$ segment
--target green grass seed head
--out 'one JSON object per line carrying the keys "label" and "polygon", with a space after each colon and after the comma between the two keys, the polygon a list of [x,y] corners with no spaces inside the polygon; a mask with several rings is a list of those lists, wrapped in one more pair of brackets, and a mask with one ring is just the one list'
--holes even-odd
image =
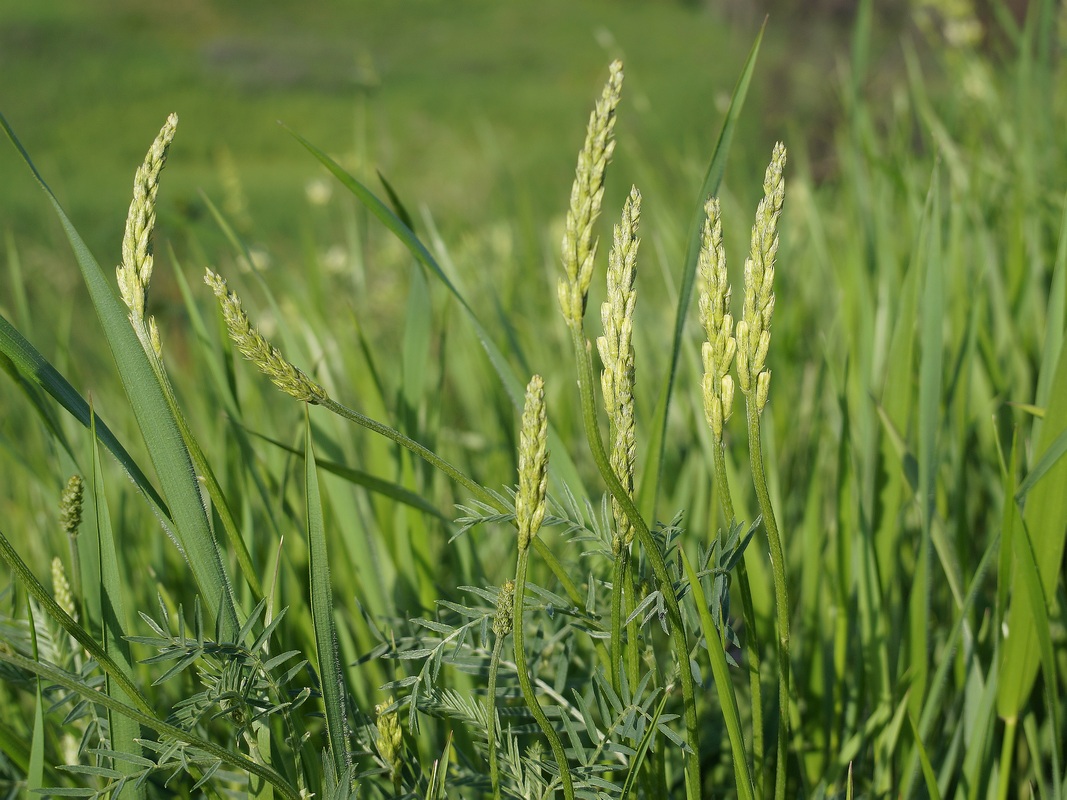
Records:
{"label": "green grass seed head", "polygon": [[739,384],[743,392],[755,400],[758,414],[765,407],[769,392],[770,372],[765,369],[770,340],[770,327],[775,301],[773,286],[776,253],[779,245],[777,224],[784,200],[784,186],[783,171],[786,159],[785,145],[776,143],[764,180],[764,198],[760,201],[752,231],[750,254],[745,264],[745,289],[743,319],[737,325],[737,364]]}
{"label": "green grass seed head", "polygon": [[398,786],[402,767],[403,742],[402,731],[396,710],[386,711],[394,702],[391,696],[383,703],[375,706],[376,719],[375,724],[378,735],[376,744],[380,755],[389,767],[394,786]]}
{"label": "green grass seed head", "polygon": [[278,388],[296,399],[315,404],[323,402],[327,397],[326,390],[293,365],[257,330],[253,328],[237,294],[229,291],[225,280],[208,268],[205,281],[212,289],[219,301],[230,336],[239,351],[273,382]]}
{"label": "green grass seed head", "polygon": [[733,334],[734,320],[729,312],[731,293],[728,279],[722,233],[720,205],[718,198],[711,197],[705,205],[705,218],[699,260],[699,272],[702,286],[699,303],[700,319],[708,337],[702,347],[704,375],[702,382],[702,393],[706,419],[717,443],[722,441],[724,425],[732,413],[734,386],[729,371],[737,350],[737,342]]}
{"label": "green grass seed head", "polygon": [[526,551],[539,530],[545,514],[548,476],[547,417],[544,401],[544,387],[542,377],[534,374],[527,388],[520,435],[519,468],[519,486],[515,504],[519,548]]}
{"label": "green grass seed head", "polygon": [[[150,147],[144,162],[136,171],[132,200],[129,210],[122,245],[122,262],[116,271],[119,290],[123,301],[130,310],[131,321],[137,324],[143,323],[146,298],[153,271],[152,237],[156,218],[156,198],[158,193],[159,177],[175,134],[178,119],[176,114],[171,114]],[[153,347],[158,341],[158,332],[153,337]]]}
{"label": "green grass seed head", "polygon": [[604,189],[604,173],[615,148],[614,129],[616,108],[620,99],[623,74],[622,63],[616,60],[609,67],[609,78],[589,120],[585,141],[580,151],[566,219],[566,227],[562,244],[562,258],[565,275],[558,282],[558,297],[566,322],[574,329],[581,329],[596,255],[597,243],[593,230],[601,209]]}
{"label": "green grass seed head", "polygon": [[66,576],[62,560],[58,557],[53,557],[51,564],[51,575],[53,587],[53,594],[57,604],[73,619],[77,620],[77,612],[70,586]]}
{"label": "green grass seed head", "polygon": [[496,636],[503,637],[511,633],[513,629],[514,619],[514,605],[515,585],[514,581],[509,579],[502,585],[498,595],[496,610],[493,625],[493,630]]}
{"label": "green grass seed head", "polygon": [[[602,387],[612,438],[610,461],[612,468],[627,491],[632,494],[636,452],[634,394],[635,368],[632,341],[634,311],[636,300],[635,277],[642,195],[633,187],[625,203],[620,223],[615,226],[613,246],[609,256],[607,280],[607,298],[602,306],[601,313],[604,335],[598,338],[597,343],[603,366]],[[621,507],[613,499],[612,506],[618,529],[616,547],[631,544],[634,532]]]}
{"label": "green grass seed head", "polygon": [[84,494],[84,481],[79,475],[74,474],[69,479],[61,495],[59,506],[60,510],[59,521],[65,533],[70,537],[76,537],[82,520],[82,514]]}

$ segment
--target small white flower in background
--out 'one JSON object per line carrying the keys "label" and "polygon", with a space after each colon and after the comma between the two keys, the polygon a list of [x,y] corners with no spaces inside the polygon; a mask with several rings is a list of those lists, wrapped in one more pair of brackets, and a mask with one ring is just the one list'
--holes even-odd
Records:
{"label": "small white flower in background", "polygon": [[269,251],[260,246],[253,246],[248,249],[248,255],[252,264],[245,258],[238,259],[237,264],[239,271],[246,273],[252,271],[253,266],[257,271],[269,269],[272,265],[272,259]]}
{"label": "small white flower in background", "polygon": [[326,271],[332,273],[340,273],[344,271],[348,264],[348,250],[342,245],[333,245],[320,256],[321,262]]}
{"label": "small white flower in background", "polygon": [[330,201],[333,191],[333,184],[328,178],[320,177],[308,181],[305,185],[305,193],[310,204],[314,206],[324,206]]}

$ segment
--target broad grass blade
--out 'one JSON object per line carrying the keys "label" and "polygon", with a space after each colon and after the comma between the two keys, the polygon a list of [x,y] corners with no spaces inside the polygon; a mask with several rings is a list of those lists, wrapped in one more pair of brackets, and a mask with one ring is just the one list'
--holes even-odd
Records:
{"label": "broad grass blade", "polygon": [[[132,668],[133,662],[127,637],[131,632],[128,628],[126,589],[129,579],[119,559],[101,470],[95,425],[92,425],[92,478],[91,487],[95,502],[96,517],[95,524],[100,571],[97,584],[101,595],[102,641],[105,650],[132,683],[134,678]],[[143,750],[138,742],[141,732],[138,724],[126,716],[108,711],[111,736],[111,748],[117,752],[129,754],[137,758],[143,757]],[[106,692],[122,704],[130,704],[133,699],[110,677],[106,677]],[[127,783],[119,794],[121,798],[145,797],[144,783]],[[133,773],[137,771],[135,764],[117,758],[114,765],[120,772]]]}
{"label": "broad grass blade", "polygon": [[44,587],[14,549],[7,537],[0,530],[0,556],[8,565],[14,575],[27,591],[37,602],[40,608],[51,617],[84,648],[91,657],[96,660],[105,673],[121,684],[123,689],[128,693],[133,703],[140,711],[151,714],[151,706],[135,684],[130,681],[126,672],[119,667],[102,646],[86,629],[69,615],[57,604],[49,590]]}
{"label": "broad grass blade", "polygon": [[125,309],[116,296],[102,270],[3,116],[0,123],[51,203],[73,249],[106,339],[111,349],[124,388],[145,441],[173,519],[176,542],[185,557],[211,615],[220,618],[222,637],[231,636],[240,626],[228,574],[211,530],[190,455],[184,443],[181,426],[169,405],[166,393],[130,323]]}
{"label": "broad grass blade", "polygon": [[160,720],[148,709],[137,708],[121,703],[108,695],[86,685],[81,676],[70,674],[52,665],[27,658],[19,654],[0,649],[0,661],[44,678],[46,682],[63,687],[85,699],[127,716],[163,736],[190,744],[229,765],[272,782],[281,796],[287,800],[300,800],[301,795],[276,771],[198,735]]}
{"label": "broad grass blade", "polygon": [[931,800],[941,800],[941,797],[936,775],[919,732],[911,715],[908,713],[908,721],[912,731],[917,751],[921,762],[924,780]]}
{"label": "broad grass blade", "polygon": [[70,452],[66,437],[40,391],[45,392],[58,402],[75,419],[87,428],[94,424],[100,442],[116,459],[138,489],[144,496],[163,525],[172,533],[169,511],[162,498],[138,465],[104,422],[98,418],[92,419],[88,403],[43,355],[13,327],[7,319],[0,315],[0,351],[7,359],[0,359],[0,366],[19,384],[49,431]]}
{"label": "broad grass blade", "polygon": [[[1024,546],[1032,552],[1037,574],[1029,571],[1019,556],[1021,547],[1013,547],[1014,561],[1011,582],[1011,598],[1007,619],[1008,633],[1001,645],[1000,682],[997,707],[1001,718],[1015,720],[1029,697],[1041,659],[1042,641],[1048,630],[1038,631],[1038,620],[1047,614],[1046,608],[1037,608],[1056,596],[1062,582],[1061,567],[1067,530],[1067,459],[1060,457],[1030,489],[1026,497],[1021,536],[1028,539]],[[1062,349],[1050,388],[1048,407],[1035,449],[1039,463],[1067,430],[1067,347]]]}
{"label": "broad grass blade", "polygon": [[921,322],[918,427],[918,496],[921,530],[921,541],[909,604],[909,649],[911,673],[911,713],[916,716],[921,712],[929,667],[930,596],[933,564],[932,560],[936,481],[938,461],[938,441],[942,416],[941,389],[943,353],[943,330],[945,308],[940,233],[940,170],[935,167],[931,176],[931,185],[924,228],[926,236],[920,239],[918,258],[924,266],[925,279],[920,311]]}

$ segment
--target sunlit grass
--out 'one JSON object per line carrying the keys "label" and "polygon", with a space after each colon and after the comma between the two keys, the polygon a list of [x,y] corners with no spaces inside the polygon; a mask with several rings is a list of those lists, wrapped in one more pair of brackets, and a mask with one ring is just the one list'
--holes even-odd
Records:
{"label": "sunlit grass", "polygon": [[[890,90],[888,109],[864,95],[869,32],[862,14],[841,88],[846,117],[834,136],[835,177],[817,180],[801,143],[791,144],[773,278],[773,343],[745,352],[735,410],[719,420],[704,394],[701,342],[723,320],[698,312],[695,293],[723,278],[737,289],[727,310],[750,333],[758,311],[743,308],[750,221],[766,250],[771,236],[756,208],[762,160],[729,126],[742,112],[755,55],[745,66],[702,189],[666,208],[653,169],[621,145],[606,168],[605,219],[618,221],[631,174],[652,184],[622,217],[615,259],[636,252],[636,305],[601,331],[600,302],[629,307],[623,287],[606,288],[607,238],[586,286],[578,265],[591,243],[564,226],[524,214],[450,239],[407,186],[376,193],[295,124],[293,148],[329,172],[332,190],[299,264],[252,269],[244,224],[222,209],[215,223],[234,255],[212,264],[195,241],[181,258],[158,252],[146,315],[128,309],[61,211],[92,305],[42,301],[24,269],[0,320],[6,403],[1,553],[13,576],[0,634],[5,681],[0,689],[0,779],[11,797],[36,786],[102,792],[133,775],[122,796],[162,796],[165,776],[183,793],[198,783],[252,797],[437,796],[848,796],[1061,797],[1064,783],[1063,547],[1067,526],[1067,347],[1067,158],[1060,141],[1067,110],[1054,88],[1063,68],[1041,53],[1050,3],[1038,4],[1011,60],[996,66],[982,53],[954,49],[935,65],[961,90],[945,91],[905,42],[906,78]],[[613,439],[631,409],[604,405],[596,336],[613,337],[632,312],[635,472]],[[86,480],[79,534],[62,525],[58,498],[72,473]],[[571,227],[589,210],[588,160],[579,164]],[[725,275],[711,277],[719,234],[703,229],[705,208],[721,219]],[[626,86],[614,125],[621,139],[633,115]],[[46,585],[54,556],[74,580]],[[183,167],[176,148],[159,189]],[[723,374],[714,373],[713,398],[726,405]],[[197,277],[206,267],[223,312]],[[611,381],[627,374],[626,338],[622,350]],[[152,305],[161,279],[173,299]]]}

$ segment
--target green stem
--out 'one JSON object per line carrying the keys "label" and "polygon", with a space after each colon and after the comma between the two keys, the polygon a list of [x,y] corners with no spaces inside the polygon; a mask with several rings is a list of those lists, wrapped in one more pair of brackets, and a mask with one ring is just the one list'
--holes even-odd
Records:
{"label": "green stem", "polygon": [[[742,610],[745,627],[745,646],[748,666],[751,698],[752,754],[754,793],[756,798],[763,797],[764,740],[762,692],[760,677],[761,664],[759,643],[751,588],[743,556],[736,568],[737,579],[742,603]],[[726,472],[724,444],[720,441],[714,444],[714,461],[720,500],[728,528],[734,524],[736,517]]]}
{"label": "green stem", "polygon": [[691,667],[688,639],[682,620],[678,601],[663,557],[640,513],[629,494],[622,485],[611,466],[599,435],[595,399],[593,393],[593,373],[590,346],[581,329],[571,327],[572,341],[579,373],[578,381],[586,435],[594,459],[611,495],[623,510],[635,530],[639,541],[646,553],[667,607],[676,657],[679,663],[688,746],[692,752],[686,755],[685,778],[687,800],[698,800],[701,795],[699,732],[697,720],[694,684]]}
{"label": "green stem", "polygon": [[611,685],[616,692],[620,692],[623,657],[622,648],[622,623],[624,611],[623,604],[625,586],[624,581],[630,557],[629,548],[620,543],[620,551],[614,556],[612,578],[610,655],[610,673]]}
{"label": "green stem", "polygon": [[528,548],[520,548],[516,571],[513,622],[513,633],[515,649],[515,661],[521,690],[528,707],[548,740],[552,749],[559,768],[565,800],[574,800],[574,789],[563,745],[557,733],[551,725],[534,692],[528,669],[524,647],[523,612],[525,599],[526,577],[528,566]]}
{"label": "green stem", "polygon": [[[632,690],[638,685],[640,656],[638,646],[638,621],[634,620],[627,628],[625,658],[625,662],[629,684]],[[628,557],[626,567],[623,574],[624,586],[624,598],[623,611],[626,618],[630,615],[636,605],[635,587],[633,577],[633,570]]]}
{"label": "green stem", "polygon": [[496,689],[501,650],[505,636],[497,635],[495,640],[490,662],[489,669],[487,706],[489,724],[488,755],[492,790],[494,800],[500,800],[500,792],[499,769],[497,754],[497,748],[498,728],[496,712]]}
{"label": "green stem", "polygon": [[763,461],[760,422],[760,417],[756,407],[755,389],[746,396],[750,458],[753,481],[768,541],[775,595],[779,684],[779,715],[775,794],[776,800],[784,800],[786,788],[786,759],[789,723],[790,671],[790,630],[788,597],[784,556],[781,540],[768,489]]}
{"label": "green stem", "polygon": [[[422,445],[397,431],[327,397],[320,404],[334,413],[393,441],[442,472],[473,495],[476,499],[502,513],[506,513],[511,510],[494,495],[450,463]],[[535,537],[533,544],[538,554],[547,564],[576,607],[583,607],[585,600],[576,585],[544,542]]]}

